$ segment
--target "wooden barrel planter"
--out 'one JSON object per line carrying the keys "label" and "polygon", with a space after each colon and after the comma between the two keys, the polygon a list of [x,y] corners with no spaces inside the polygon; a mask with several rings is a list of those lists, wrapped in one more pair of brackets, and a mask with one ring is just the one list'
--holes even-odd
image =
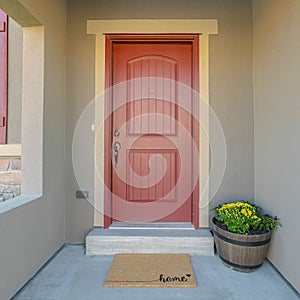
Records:
{"label": "wooden barrel planter", "polygon": [[244,272],[252,272],[258,269],[262,265],[267,254],[272,233],[273,232],[266,233],[266,234],[248,235],[237,234],[224,230],[217,225],[215,217],[212,221],[212,226],[216,248],[219,255],[225,266],[237,271]]}

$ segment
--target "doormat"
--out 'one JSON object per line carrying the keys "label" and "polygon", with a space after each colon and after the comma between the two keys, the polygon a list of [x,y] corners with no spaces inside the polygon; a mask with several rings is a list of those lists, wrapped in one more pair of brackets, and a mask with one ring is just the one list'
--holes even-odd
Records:
{"label": "doormat", "polygon": [[163,287],[194,288],[197,286],[190,258],[188,254],[117,254],[114,258],[111,268],[107,276],[104,286],[107,287]]}

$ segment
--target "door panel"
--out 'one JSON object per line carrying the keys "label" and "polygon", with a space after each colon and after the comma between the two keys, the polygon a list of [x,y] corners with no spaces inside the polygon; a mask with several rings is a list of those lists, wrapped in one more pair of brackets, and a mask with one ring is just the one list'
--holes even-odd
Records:
{"label": "door panel", "polygon": [[[154,150],[150,149],[143,150],[139,149],[129,150],[129,156],[127,170],[131,168],[135,172],[128,172],[127,181],[127,201],[157,201],[162,198],[166,201],[175,201],[176,197],[176,191],[172,190],[176,183],[177,179],[176,164],[178,161],[177,151],[173,150],[161,149]],[[167,163],[166,172],[160,178],[154,177],[153,184],[147,177],[147,182],[143,182],[143,180],[150,172],[150,166],[152,172],[156,174],[163,174],[163,167],[164,161]],[[151,160],[151,166],[148,165]],[[139,176],[134,176],[135,173]],[[163,197],[168,194],[168,197]],[[141,188],[145,186],[148,188]]]}
{"label": "door panel", "polygon": [[[112,109],[112,146],[118,143],[122,146],[117,152],[112,148],[111,181],[111,221],[134,222],[193,222],[193,216],[193,152],[192,146],[193,142],[193,119],[191,113],[193,107],[192,92],[181,88],[182,83],[193,88],[193,43],[185,41],[165,41],[162,36],[159,40],[135,38],[131,40],[121,39],[111,44],[112,62],[111,86],[113,86],[111,95]],[[184,189],[189,192],[187,197],[183,199],[182,189],[178,183],[184,181]],[[185,100],[185,108],[180,107],[179,102],[180,98]],[[114,135],[115,130],[119,130],[119,135]]]}
{"label": "door panel", "polygon": [[[176,87],[175,83],[178,77],[177,74],[178,62],[167,57],[151,55],[152,56],[142,56],[128,62],[127,68],[128,72],[129,88],[128,86],[129,99],[141,99],[130,103],[129,104],[129,112],[128,119],[130,119],[137,115],[143,114],[145,118],[137,120],[134,118],[129,129],[129,134],[165,134],[163,135],[175,134],[175,106],[171,104],[176,102]],[[165,121],[163,124],[158,124],[154,114],[163,114],[170,117],[170,122]],[[141,81],[133,81],[132,79],[140,78],[148,76],[149,80]],[[163,84],[160,79],[163,78],[170,79],[168,85]],[[158,101],[165,98],[170,99],[170,102]]]}

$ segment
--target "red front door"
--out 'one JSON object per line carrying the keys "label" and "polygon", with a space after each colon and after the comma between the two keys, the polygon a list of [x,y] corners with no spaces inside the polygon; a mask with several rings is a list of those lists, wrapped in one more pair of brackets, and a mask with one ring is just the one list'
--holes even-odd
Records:
{"label": "red front door", "polygon": [[197,139],[194,138],[195,132],[195,121],[192,116],[193,106],[193,89],[198,76],[195,68],[198,49],[198,37],[193,35],[187,36],[123,36],[107,35],[107,82],[111,89],[109,105],[112,118],[106,138],[108,145],[106,149],[112,154],[110,164],[111,188],[110,203],[106,202],[110,216],[106,225],[113,221],[130,222],[188,222],[198,226],[198,205],[194,204],[198,182],[195,178],[198,172],[198,166],[194,160],[195,152],[195,144],[198,152]]}

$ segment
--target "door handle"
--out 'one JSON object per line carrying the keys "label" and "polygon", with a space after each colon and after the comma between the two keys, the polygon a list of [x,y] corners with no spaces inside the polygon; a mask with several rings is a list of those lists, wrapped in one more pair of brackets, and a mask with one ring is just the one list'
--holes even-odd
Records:
{"label": "door handle", "polygon": [[115,142],[113,146],[114,158],[114,163],[115,161],[114,165],[116,169],[119,167],[118,159],[119,157],[119,151],[121,148],[121,144],[119,142]]}

